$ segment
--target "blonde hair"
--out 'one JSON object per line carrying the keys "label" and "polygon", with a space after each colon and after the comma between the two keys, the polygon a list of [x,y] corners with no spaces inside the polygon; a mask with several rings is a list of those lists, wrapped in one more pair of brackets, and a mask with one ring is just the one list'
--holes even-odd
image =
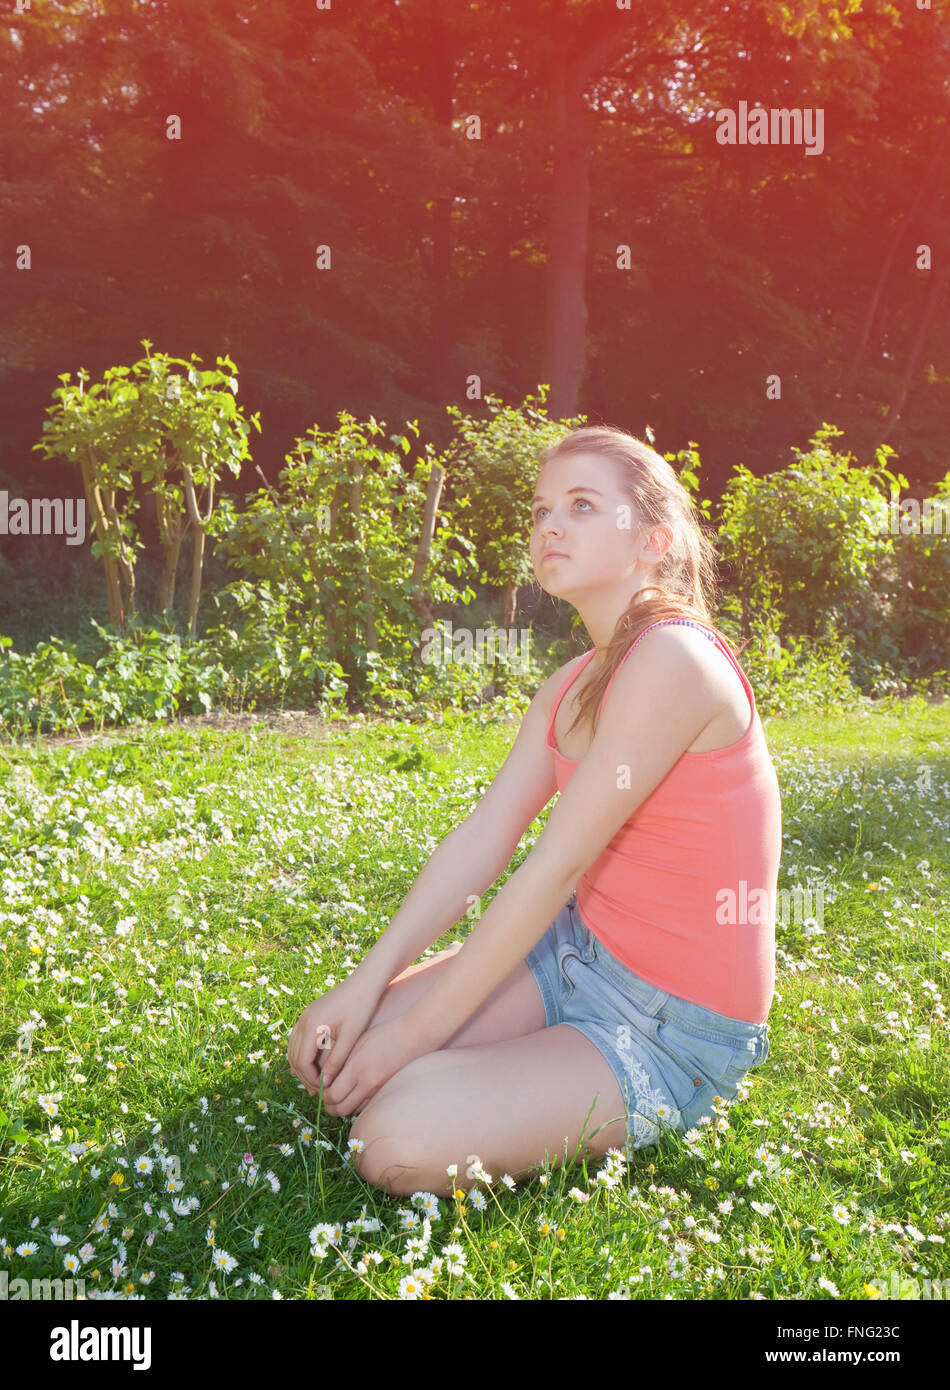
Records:
{"label": "blonde hair", "polygon": [[[660,591],[652,598],[643,597],[645,590],[639,591],[619,619],[606,650],[604,665],[580,695],[577,714],[568,731],[585,720],[596,733],[603,694],[628,649],[644,629],[664,618],[683,617],[713,626],[711,619],[718,601],[718,577],[716,552],[690,494],[669,462],[644,442],[626,432],[610,426],[591,426],[576,429],[543,451],[539,460],[542,468],[554,458],[580,453],[597,454],[620,465],[622,487],[633,503],[635,522],[650,529],[663,524],[670,526],[674,538],[662,559],[654,566],[652,581],[645,589]],[[737,655],[722,633],[723,642]]]}

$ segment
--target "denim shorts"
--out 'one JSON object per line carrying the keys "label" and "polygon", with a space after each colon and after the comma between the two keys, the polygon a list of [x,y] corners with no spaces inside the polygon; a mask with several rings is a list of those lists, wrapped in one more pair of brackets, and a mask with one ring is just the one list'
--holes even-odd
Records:
{"label": "denim shorts", "polygon": [[628,1149],[653,1145],[666,1130],[684,1133],[707,1114],[715,1118],[712,1102],[715,1095],[732,1102],[749,1068],[764,1062],[769,1052],[768,1024],[757,1024],[723,1015],[672,994],[645,981],[616,958],[585,925],[578,912],[575,892],[535,947],[524,957],[542,993],[548,1027],[565,1023],[577,1029],[594,1044],[610,1064],[626,1100]]}

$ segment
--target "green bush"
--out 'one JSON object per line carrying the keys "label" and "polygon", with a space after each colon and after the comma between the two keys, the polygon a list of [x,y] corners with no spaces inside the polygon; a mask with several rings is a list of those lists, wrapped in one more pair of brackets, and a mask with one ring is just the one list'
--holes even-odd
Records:
{"label": "green bush", "polygon": [[289,584],[263,579],[255,580],[234,580],[212,599],[226,620],[209,628],[203,637],[217,662],[229,671],[250,710],[264,704],[339,710],[345,707],[347,688],[341,666],[316,650],[310,629],[295,621],[296,598]]}
{"label": "green bush", "polygon": [[758,478],[740,464],[726,485],[721,502],[717,541],[720,557],[732,569],[745,629],[771,609],[781,610],[782,635],[816,637],[844,628],[864,627],[871,647],[887,616],[873,587],[874,569],[893,553],[893,539],[880,527],[880,510],[890,486],[905,482],[882,466],[891,450],[878,450],[878,471],[852,466],[853,456],[834,453],[829,442],[843,431],[824,423],[813,437],[806,455],[795,449],[797,465]]}
{"label": "green bush", "polygon": [[[817,638],[792,635],[779,640],[780,614],[768,609],[752,621],[750,639],[740,652],[740,662],[754,690],[758,710],[763,719],[769,716],[788,717],[806,710],[820,708],[854,709],[860,706],[866,698],[851,680],[850,672],[853,656],[851,636],[831,631]],[[735,596],[726,596],[717,624],[737,649],[742,646],[740,605]]]}
{"label": "green bush", "polygon": [[[414,648],[423,624],[417,602],[422,589],[433,603],[454,603],[474,596],[466,586],[461,594],[448,577],[475,573],[470,543],[438,512],[421,579],[413,579],[433,460],[428,454],[408,460],[413,445],[408,434],[388,436],[388,448],[379,421],[359,422],[342,410],[335,431],[313,430],[288,454],[276,488],[260,488],[240,513],[223,500],[211,528],[218,550],[241,577],[220,594],[223,602],[235,601],[245,615],[239,636],[258,652],[263,640],[275,642],[279,651],[267,678],[300,682],[301,691],[318,676],[321,661],[345,680],[350,701],[371,701],[373,689],[385,700],[410,681],[392,673]],[[269,671],[262,653],[250,658],[257,670]],[[418,435],[414,421],[407,429]]]}
{"label": "green bush", "polygon": [[[346,709],[347,686],[340,666],[314,652],[287,618],[287,596],[274,592],[266,581],[253,585],[239,580],[220,601],[246,610],[240,629],[223,622],[195,641],[132,619],[124,636],[117,627],[90,620],[97,634],[94,651],[81,653],[77,643],[54,637],[25,654],[11,650],[11,638],[0,636],[0,729],[13,738],[30,732],[59,733],[93,725],[132,724],[221,709],[295,706],[336,714]],[[392,660],[366,653],[366,708],[376,713],[438,719],[445,710],[461,712],[491,705],[492,718],[524,710],[544,676],[533,651],[526,662],[516,664],[500,653],[494,662],[449,660],[425,664],[409,649]]]}
{"label": "green bush", "polygon": [[[23,654],[7,649],[0,660],[0,727],[14,737],[32,731],[49,733],[67,731],[88,724],[136,723],[167,718],[178,713],[199,713],[233,701],[241,693],[228,669],[218,660],[213,644],[206,639],[191,641],[132,620],[124,636],[115,625],[102,626],[92,618],[100,643],[98,656],[84,661],[75,642],[67,642],[57,637],[38,643],[33,652]],[[10,648],[10,638],[0,636],[0,648]]]}
{"label": "green bush", "polygon": [[[896,520],[900,529],[894,537],[894,554],[874,574],[873,587],[883,596],[889,620],[875,645],[860,641],[864,635],[859,628],[855,677],[864,688],[892,683],[895,689],[906,690],[930,675],[935,686],[950,668],[950,475],[949,471],[922,505],[915,499],[907,498],[894,507],[891,525]],[[931,529],[925,522],[929,511],[935,517],[943,515]]]}
{"label": "green bush", "polygon": [[[514,659],[499,649],[494,654],[494,660],[482,660],[476,648],[468,659],[419,662],[412,689],[412,714],[434,717],[442,710],[462,712],[490,705],[492,717],[502,717],[524,712],[546,675],[533,632],[525,660]],[[463,616],[471,631],[494,626],[488,621],[476,622],[467,611]],[[446,620],[436,619],[436,626]]]}

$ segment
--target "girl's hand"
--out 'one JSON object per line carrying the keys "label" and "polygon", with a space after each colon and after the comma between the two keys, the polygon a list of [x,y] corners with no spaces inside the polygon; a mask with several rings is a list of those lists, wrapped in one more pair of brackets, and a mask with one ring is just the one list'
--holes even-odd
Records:
{"label": "girl's hand", "polygon": [[364,1031],[378,1004],[379,991],[354,974],[316,999],[302,1011],[289,1039],[287,1058],[291,1072],[301,1080],[310,1095],[315,1095],[327,1081],[332,1081],[345,1062],[352,1046]]}
{"label": "girl's hand", "polygon": [[346,1061],[332,1082],[324,1087],[322,1100],[324,1109],[333,1116],[348,1116],[359,1111],[389,1078],[426,1051],[425,1044],[407,1023],[404,1015],[384,1024],[380,1024],[363,1033],[352,1048]]}

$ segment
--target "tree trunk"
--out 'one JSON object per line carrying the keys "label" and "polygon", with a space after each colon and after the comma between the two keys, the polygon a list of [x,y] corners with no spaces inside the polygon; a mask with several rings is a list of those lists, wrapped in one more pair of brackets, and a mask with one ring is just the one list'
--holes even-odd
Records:
{"label": "tree trunk", "polygon": [[929,326],[941,297],[948,273],[946,265],[935,273],[931,271],[932,279],[912,345],[897,398],[884,422],[884,428],[875,446],[875,450],[890,438],[900,419],[926,339]]}
{"label": "tree trunk", "polygon": [[[433,464],[427,488],[423,519],[410,582],[413,605],[419,615],[423,629],[431,627],[433,622],[431,604],[428,593],[422,588],[428,566],[439,504],[445,477],[444,471],[438,465]],[[421,655],[421,638],[415,653]]]}
{"label": "tree trunk", "polygon": [[715,237],[715,230],[716,216],[718,211],[724,178],[725,163],[720,146],[720,151],[717,161],[717,170],[715,182],[708,202],[706,228],[707,236],[711,238]]}
{"label": "tree trunk", "polygon": [[196,635],[197,621],[203,571],[203,561],[207,526],[213,511],[215,482],[213,474],[209,474],[207,501],[206,509],[203,516],[198,506],[191,472],[187,465],[183,465],[184,483],[189,520],[194,531],[194,546],[192,560],[192,569],[188,611],[188,632],[193,639]]}
{"label": "tree trunk", "polygon": [[191,638],[196,637],[197,619],[200,599],[205,541],[205,532],[203,527],[193,528],[194,543],[192,562],[191,586],[189,595],[188,618],[188,631]]}
{"label": "tree trunk", "polygon": [[158,607],[160,613],[174,609],[177,569],[180,553],[182,537],[180,531],[174,541],[164,554],[164,566],[160,586]]}
{"label": "tree trunk", "polygon": [[[454,199],[451,192],[435,195],[431,218],[432,238],[432,253],[429,267],[431,286],[430,341],[429,379],[432,384],[434,400],[451,399],[458,393],[449,390],[446,375],[455,338],[449,291],[451,268],[451,218]],[[432,110],[436,123],[446,131],[451,131],[453,115],[452,87],[454,68],[448,48],[441,0],[431,0],[431,53],[430,62]]]}
{"label": "tree trunk", "polygon": [[630,29],[622,16],[607,9],[585,39],[571,33],[566,18],[567,0],[560,0],[553,13],[554,55],[551,74],[549,112],[553,149],[553,171],[546,293],[544,380],[551,384],[547,410],[554,419],[576,415],[586,356],[587,310],[585,281],[589,231],[591,146],[593,140],[590,117],[583,99],[588,79],[631,45]]}
{"label": "tree trunk", "polygon": [[[93,518],[93,526],[97,538],[103,546],[110,538],[110,524],[104,508],[99,488],[95,480],[95,467],[90,449],[86,457],[80,458],[80,466],[87,503]],[[103,558],[106,581],[109,621],[124,631],[126,618],[123,606],[117,564],[114,556],[105,551]]]}
{"label": "tree trunk", "polygon": [[845,387],[846,392],[852,391],[856,376],[866,351],[883,292],[895,257],[907,228],[914,217],[925,193],[932,187],[931,178],[944,154],[950,134],[950,127],[948,127],[922,175],[913,199],[907,207],[892,236],[878,275],[877,281],[868,306],[853,358],[849,366]]}
{"label": "tree trunk", "polygon": [[171,525],[165,502],[160,493],[154,493],[158,534],[163,556],[163,570],[160,582],[158,601],[158,609],[161,614],[169,609],[173,610],[178,566],[183,532],[181,524]]}
{"label": "tree trunk", "polygon": [[[376,652],[378,648],[375,620],[373,588],[368,570],[363,566],[361,575],[364,611],[363,617],[364,625],[364,640],[366,651]],[[359,546],[361,539],[360,521],[361,517],[361,491],[364,465],[361,461],[357,461],[351,485],[350,501],[354,530],[354,538]]]}
{"label": "tree trunk", "polygon": [[517,608],[517,584],[509,583],[502,586],[502,614],[501,627],[506,631],[514,626]]}
{"label": "tree trunk", "polygon": [[543,379],[551,384],[548,409],[554,420],[577,414],[580,385],[584,370],[588,318],[585,286],[590,198],[590,135],[580,93],[572,87],[567,52],[559,41],[553,65],[549,108],[553,146],[553,173],[548,243]]}
{"label": "tree trunk", "polygon": [[[103,493],[104,508],[110,524],[110,529],[116,540],[118,547],[117,561],[122,594],[123,616],[132,616],[136,610],[136,586],[134,560],[127,548],[121,530],[115,506],[115,488],[107,488]],[[124,620],[121,625],[124,632],[125,624]]]}

